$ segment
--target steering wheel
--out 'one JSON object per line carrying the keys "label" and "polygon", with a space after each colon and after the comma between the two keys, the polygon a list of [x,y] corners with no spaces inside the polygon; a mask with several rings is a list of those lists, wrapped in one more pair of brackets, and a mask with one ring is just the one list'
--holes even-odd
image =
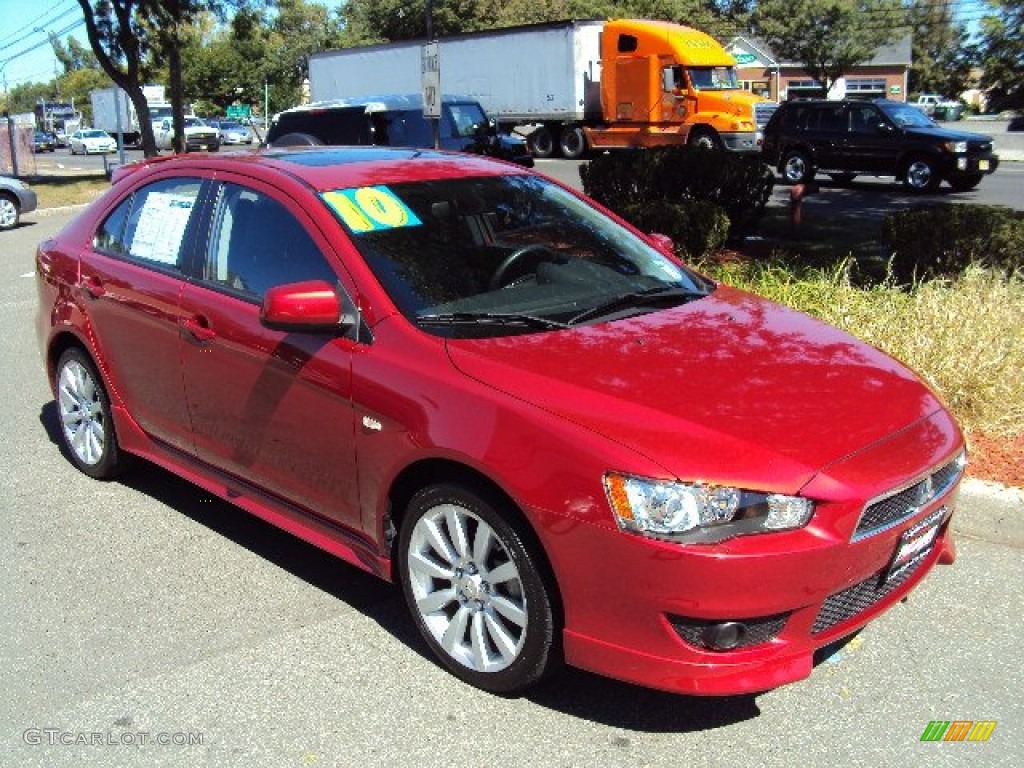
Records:
{"label": "steering wheel", "polygon": [[[515,250],[503,259],[491,277],[488,286],[490,290],[496,290],[506,286],[505,279],[513,266],[527,256],[533,254],[537,257],[537,263],[543,261],[545,257],[557,257],[547,246],[535,243],[522,246]],[[509,285],[515,281],[509,281]]]}

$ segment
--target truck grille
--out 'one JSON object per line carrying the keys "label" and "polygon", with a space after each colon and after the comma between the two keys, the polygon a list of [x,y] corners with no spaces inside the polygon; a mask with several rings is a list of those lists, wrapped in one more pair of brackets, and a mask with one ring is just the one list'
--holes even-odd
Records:
{"label": "truck grille", "polygon": [[882,599],[909,579],[920,567],[927,558],[922,557],[912,563],[901,571],[895,573],[890,579],[884,580],[889,568],[884,569],[865,580],[827,598],[819,611],[811,630],[812,634],[818,634],[863,612]]}
{"label": "truck grille", "polygon": [[770,118],[778,108],[778,104],[774,102],[760,102],[755,105],[754,113],[756,125],[760,129],[764,128]]}
{"label": "truck grille", "polygon": [[854,542],[898,524],[913,516],[929,502],[947,492],[962,476],[964,465],[964,457],[962,453],[956,458],[911,486],[874,501],[867,506],[858,523],[853,538]]}

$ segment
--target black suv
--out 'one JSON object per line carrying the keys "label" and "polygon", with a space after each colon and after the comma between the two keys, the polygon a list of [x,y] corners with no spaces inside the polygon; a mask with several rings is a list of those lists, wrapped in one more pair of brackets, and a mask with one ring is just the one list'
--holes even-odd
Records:
{"label": "black suv", "polygon": [[[377,96],[313,103],[284,111],[275,116],[267,135],[267,144],[273,147],[316,144],[335,145],[375,145],[405,147],[434,147],[432,125],[423,115],[422,96],[415,94]],[[535,165],[525,139],[516,136],[498,135],[495,122],[489,120],[478,102],[470,98],[444,95],[439,128],[440,148],[501,158],[528,167]]]}
{"label": "black suv", "polygon": [[798,100],[781,104],[764,129],[763,157],[768,164],[776,168],[788,182],[795,184],[809,182],[820,169],[840,182],[849,182],[857,175],[892,176],[917,193],[934,191],[944,179],[956,190],[969,190],[976,186],[985,174],[994,172],[998,165],[998,156],[992,153],[992,137],[942,128],[914,106],[905,103],[885,100],[866,101],[858,100],[835,101]]}

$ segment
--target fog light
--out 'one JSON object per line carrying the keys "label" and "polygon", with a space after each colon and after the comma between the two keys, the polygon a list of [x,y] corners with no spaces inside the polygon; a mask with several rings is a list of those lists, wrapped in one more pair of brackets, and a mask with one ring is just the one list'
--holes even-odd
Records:
{"label": "fog light", "polygon": [[740,645],[747,631],[746,625],[740,622],[730,621],[707,626],[702,633],[702,640],[707,647],[717,650],[730,650]]}
{"label": "fog light", "polygon": [[962,157],[957,159],[957,166],[959,170],[966,170],[967,166],[967,159]]}

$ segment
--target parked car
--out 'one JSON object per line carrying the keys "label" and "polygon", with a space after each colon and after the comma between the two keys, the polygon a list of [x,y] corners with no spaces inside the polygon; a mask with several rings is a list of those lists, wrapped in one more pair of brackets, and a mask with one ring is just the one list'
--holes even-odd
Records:
{"label": "parked car", "polygon": [[[315,103],[293,108],[275,115],[265,141],[272,146],[284,146],[317,144],[332,145],[374,145],[404,147],[435,147],[432,123],[424,117],[422,95],[414,94],[375,96]],[[439,120],[439,148],[497,157],[531,168],[534,162],[525,138],[498,133],[496,124],[488,118],[479,103],[470,97],[446,96],[442,99],[442,114]]]}
{"label": "parked car", "polygon": [[36,329],[56,403],[55,429],[73,465],[96,479],[114,477],[138,455],[373,574],[400,582],[415,624],[441,664],[470,684],[505,694],[525,690],[566,662],[615,678],[678,692],[714,695],[765,690],[810,675],[815,650],[850,635],[906,596],[935,565],[955,558],[950,523],[964,466],[964,441],[953,419],[928,386],[900,363],[835,327],[697,274],[675,258],[661,236],[645,236],[553,180],[493,159],[421,149],[311,147],[145,160],[117,178],[111,191],[38,248]]}
{"label": "parked car", "polygon": [[[208,125],[198,117],[186,116],[184,120],[184,142],[185,150],[189,152],[204,151],[218,151],[220,144],[217,129]],[[172,149],[174,137],[173,118],[164,118],[155,129],[155,141],[158,149]]]}
{"label": "parked car", "polygon": [[928,116],[936,120],[953,121],[959,120],[964,110],[965,105],[960,101],[947,98],[938,94],[920,94],[914,105]]}
{"label": "parked car", "polygon": [[838,181],[849,182],[858,175],[893,176],[915,192],[933,192],[944,179],[956,190],[970,190],[998,167],[999,159],[993,152],[993,137],[940,127],[913,105],[887,100],[864,101],[858,100],[836,101],[807,100],[787,102],[781,105],[765,128],[763,156],[790,184],[806,183],[822,170]]}
{"label": "parked car", "polygon": [[35,131],[33,138],[33,149],[35,153],[48,152],[54,152],[57,146],[57,140],[55,135],[51,133],[43,131]]}
{"label": "parked car", "polygon": [[31,212],[37,208],[37,198],[36,194],[29,185],[22,181],[8,176],[0,176],[0,230],[14,229],[19,223],[21,214]]}
{"label": "parked car", "polygon": [[253,135],[245,126],[237,122],[225,120],[219,121],[211,120],[207,121],[212,127],[216,128],[222,145],[248,145],[253,143]]}
{"label": "parked car", "polygon": [[69,142],[70,150],[72,155],[80,153],[86,154],[116,152],[117,148],[116,140],[103,130],[95,129],[87,129],[74,132],[70,137]]}

